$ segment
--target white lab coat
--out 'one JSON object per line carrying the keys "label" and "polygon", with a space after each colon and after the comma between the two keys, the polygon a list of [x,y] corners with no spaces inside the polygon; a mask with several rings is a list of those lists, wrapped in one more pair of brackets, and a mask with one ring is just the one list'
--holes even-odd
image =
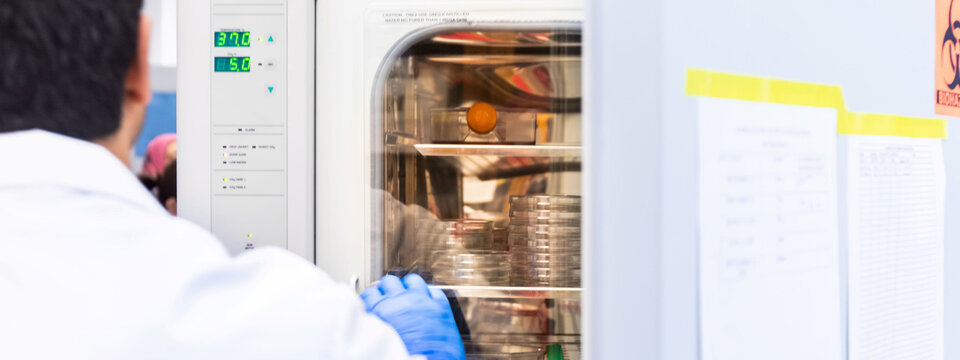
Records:
{"label": "white lab coat", "polygon": [[0,134],[0,359],[408,359],[404,345],[391,327],[365,312],[363,304],[348,286],[336,283],[313,265],[279,249],[256,250],[232,259],[208,232],[167,214],[116,157],[98,145],[37,130]]}

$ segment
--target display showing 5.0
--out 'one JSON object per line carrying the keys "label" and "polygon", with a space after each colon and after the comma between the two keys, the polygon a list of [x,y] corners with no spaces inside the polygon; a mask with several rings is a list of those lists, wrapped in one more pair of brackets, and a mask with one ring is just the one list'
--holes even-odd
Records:
{"label": "display showing 5.0", "polygon": [[250,47],[250,32],[215,32],[215,47]]}
{"label": "display showing 5.0", "polygon": [[215,57],[215,72],[250,72],[250,57]]}

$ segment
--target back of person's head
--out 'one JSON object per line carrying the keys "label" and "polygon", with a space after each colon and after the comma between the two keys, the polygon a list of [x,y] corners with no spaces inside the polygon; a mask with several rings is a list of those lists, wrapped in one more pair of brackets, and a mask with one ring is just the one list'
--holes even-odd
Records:
{"label": "back of person's head", "polygon": [[125,81],[138,50],[141,0],[0,0],[0,133],[32,129],[41,129],[84,140],[101,139],[117,132],[121,125],[125,90]]}
{"label": "back of person's head", "polygon": [[177,162],[175,160],[167,166],[157,182],[157,187],[158,199],[171,215],[177,215]]}

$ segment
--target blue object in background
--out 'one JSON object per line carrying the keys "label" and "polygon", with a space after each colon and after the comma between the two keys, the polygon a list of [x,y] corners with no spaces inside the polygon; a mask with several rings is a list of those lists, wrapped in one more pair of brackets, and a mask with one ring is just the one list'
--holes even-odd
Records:
{"label": "blue object in background", "polygon": [[157,136],[166,133],[176,133],[176,93],[154,93],[152,102],[148,107],[143,131],[135,147],[135,153],[137,157],[144,157],[149,142]]}

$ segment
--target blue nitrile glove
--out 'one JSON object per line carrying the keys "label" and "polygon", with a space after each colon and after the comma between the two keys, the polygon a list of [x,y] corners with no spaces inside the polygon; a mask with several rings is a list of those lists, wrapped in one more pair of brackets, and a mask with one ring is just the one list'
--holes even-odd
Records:
{"label": "blue nitrile glove", "polygon": [[423,355],[432,360],[465,360],[465,353],[462,341],[448,300],[440,289],[430,289],[420,275],[412,274],[401,279],[391,275],[385,276],[376,287],[369,288],[361,294],[369,313],[374,314],[393,327],[399,334],[411,355]]}

